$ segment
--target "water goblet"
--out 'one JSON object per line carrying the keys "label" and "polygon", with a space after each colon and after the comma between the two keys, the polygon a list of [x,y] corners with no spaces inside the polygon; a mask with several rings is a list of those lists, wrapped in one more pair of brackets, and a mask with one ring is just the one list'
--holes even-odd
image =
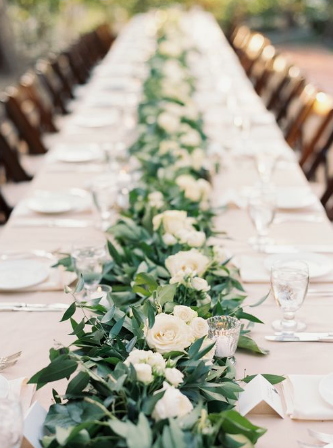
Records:
{"label": "water goblet", "polygon": [[74,267],[78,275],[82,275],[84,282],[84,290],[85,288],[84,299],[88,301],[91,299],[91,295],[96,289],[102,278],[104,264],[106,260],[106,245],[104,240],[97,239],[95,240],[85,240],[79,241],[73,244],[72,253],[71,255]]}
{"label": "water goblet", "polygon": [[275,263],[271,269],[271,286],[273,295],[277,304],[281,307],[283,314],[282,320],[277,320],[272,323],[273,329],[285,333],[291,334],[297,331],[303,331],[306,327],[305,323],[295,320],[295,315],[302,305],[307,293],[309,281],[309,268],[306,262],[298,260],[282,260]]}
{"label": "water goblet", "polygon": [[273,175],[276,165],[278,157],[273,153],[269,151],[262,149],[257,149],[254,153],[256,168],[260,178],[260,180],[263,186],[269,184]]}
{"label": "water goblet", "polygon": [[104,231],[110,227],[112,218],[114,213],[114,209],[117,201],[118,188],[117,187],[116,180],[109,175],[105,175],[94,179],[91,185],[91,191],[94,203],[98,212],[100,216],[101,222],[101,229]]}
{"label": "water goblet", "polygon": [[216,342],[215,347],[215,356],[219,358],[223,358],[227,357],[234,365],[235,361],[234,355],[237,348],[237,346],[240,334],[241,325],[240,321],[236,318],[231,316],[215,316],[208,319],[207,322],[209,327],[208,334],[208,338]]}
{"label": "water goblet", "polygon": [[260,252],[264,252],[265,246],[273,243],[273,240],[267,237],[268,233],[269,227],[273,221],[275,213],[275,207],[276,199],[274,190],[270,189],[256,189],[252,191],[248,200],[248,211],[252,222],[256,230],[257,234],[256,236],[249,239],[249,244],[253,246],[254,249]]}
{"label": "water goblet", "polygon": [[21,406],[19,401],[12,399],[8,398],[0,399],[0,444],[1,448],[20,448],[22,440],[23,434],[23,418]]}

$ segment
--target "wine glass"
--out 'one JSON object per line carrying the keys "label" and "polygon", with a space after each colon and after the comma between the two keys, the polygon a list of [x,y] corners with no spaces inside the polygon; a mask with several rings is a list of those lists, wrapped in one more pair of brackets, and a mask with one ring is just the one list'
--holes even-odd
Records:
{"label": "wine glass", "polygon": [[102,278],[104,262],[106,261],[106,244],[103,238],[103,241],[99,239],[93,240],[86,239],[77,242],[73,244],[71,257],[76,271],[78,275],[82,275],[84,282],[84,286],[85,292],[84,297],[87,301],[91,299],[91,295],[96,289]]}
{"label": "wine glass", "polygon": [[107,230],[110,226],[115,207],[117,200],[118,189],[114,179],[109,175],[105,175],[94,179],[91,185],[91,191],[94,203],[100,215],[101,223],[101,228],[103,231]]}
{"label": "wine glass", "polygon": [[257,234],[256,236],[249,239],[249,244],[253,246],[254,249],[260,252],[264,251],[266,245],[273,243],[273,240],[267,237],[270,224],[272,223],[275,213],[275,207],[276,199],[274,190],[270,189],[254,189],[252,192],[248,200],[248,211],[252,222],[256,230]]}
{"label": "wine glass", "polygon": [[5,398],[0,400],[0,444],[1,448],[20,448],[23,436],[23,418],[21,406],[19,401],[13,399]]}
{"label": "wine glass", "polygon": [[306,327],[305,323],[301,322],[295,320],[295,314],[302,305],[308,290],[309,278],[309,269],[307,263],[299,260],[282,260],[275,263],[271,269],[271,286],[274,297],[278,305],[281,307],[283,314],[282,320],[277,320],[272,323],[272,325],[275,330],[290,334],[296,331],[303,331]]}
{"label": "wine glass", "polygon": [[268,185],[270,182],[276,166],[278,156],[271,151],[263,149],[256,149],[254,153],[256,168],[260,178],[262,185]]}

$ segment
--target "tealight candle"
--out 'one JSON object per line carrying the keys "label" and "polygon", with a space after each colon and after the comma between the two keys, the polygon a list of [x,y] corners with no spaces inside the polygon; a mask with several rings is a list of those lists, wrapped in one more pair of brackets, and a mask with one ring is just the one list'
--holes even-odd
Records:
{"label": "tealight candle", "polygon": [[99,304],[104,306],[109,309],[110,305],[108,298],[108,295],[112,292],[112,288],[110,286],[106,285],[98,285],[96,290],[92,294],[91,292],[90,298],[91,300],[100,299]]}
{"label": "tealight candle", "polygon": [[234,361],[234,355],[237,348],[240,332],[240,321],[236,318],[229,316],[215,316],[207,320],[209,326],[208,337],[216,342],[215,357],[222,358],[226,357],[230,358],[233,363]]}

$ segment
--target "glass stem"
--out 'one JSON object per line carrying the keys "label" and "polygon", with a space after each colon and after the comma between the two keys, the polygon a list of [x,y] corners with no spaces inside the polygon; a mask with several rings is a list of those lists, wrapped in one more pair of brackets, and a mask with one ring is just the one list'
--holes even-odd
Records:
{"label": "glass stem", "polygon": [[285,333],[294,333],[296,326],[297,325],[295,319],[295,312],[289,311],[285,311],[283,312],[282,327],[282,331]]}

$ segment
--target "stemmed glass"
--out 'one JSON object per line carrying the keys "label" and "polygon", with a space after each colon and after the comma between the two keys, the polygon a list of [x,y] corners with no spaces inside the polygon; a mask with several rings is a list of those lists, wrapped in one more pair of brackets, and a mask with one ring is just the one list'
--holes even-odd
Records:
{"label": "stemmed glass", "polygon": [[97,239],[95,240],[85,240],[79,241],[73,244],[71,257],[76,271],[78,275],[82,275],[84,282],[84,287],[85,291],[84,298],[86,301],[91,300],[91,295],[96,289],[102,278],[103,272],[103,267],[106,260],[106,245],[104,240]]}
{"label": "stemmed glass", "polygon": [[303,331],[306,327],[305,323],[301,322],[295,320],[295,315],[303,303],[307,293],[309,281],[309,270],[308,266],[305,262],[297,260],[284,260],[274,264],[271,269],[271,286],[274,297],[278,305],[281,307],[283,314],[282,320],[277,320],[272,323],[272,327],[277,331],[290,334],[296,331]]}
{"label": "stemmed glass", "polygon": [[94,203],[100,215],[101,223],[101,229],[104,231],[108,229],[111,225],[111,221],[117,201],[118,187],[117,189],[116,181],[109,175],[105,175],[97,178],[92,181],[91,190],[92,195]]}
{"label": "stemmed glass", "polygon": [[263,252],[266,245],[273,243],[273,240],[267,237],[270,224],[273,222],[275,211],[276,197],[273,189],[256,189],[252,191],[248,201],[248,211],[253,224],[256,230],[257,234],[256,236],[249,239],[249,243],[253,246],[256,251]]}
{"label": "stemmed glass", "polygon": [[19,401],[13,399],[5,398],[0,400],[0,444],[1,448],[20,448],[22,440],[23,434],[23,419],[21,406]]}
{"label": "stemmed glass", "polygon": [[277,158],[273,153],[268,151],[262,150],[255,150],[255,158],[256,168],[260,178],[261,184],[266,185],[270,183],[270,182],[276,166]]}

